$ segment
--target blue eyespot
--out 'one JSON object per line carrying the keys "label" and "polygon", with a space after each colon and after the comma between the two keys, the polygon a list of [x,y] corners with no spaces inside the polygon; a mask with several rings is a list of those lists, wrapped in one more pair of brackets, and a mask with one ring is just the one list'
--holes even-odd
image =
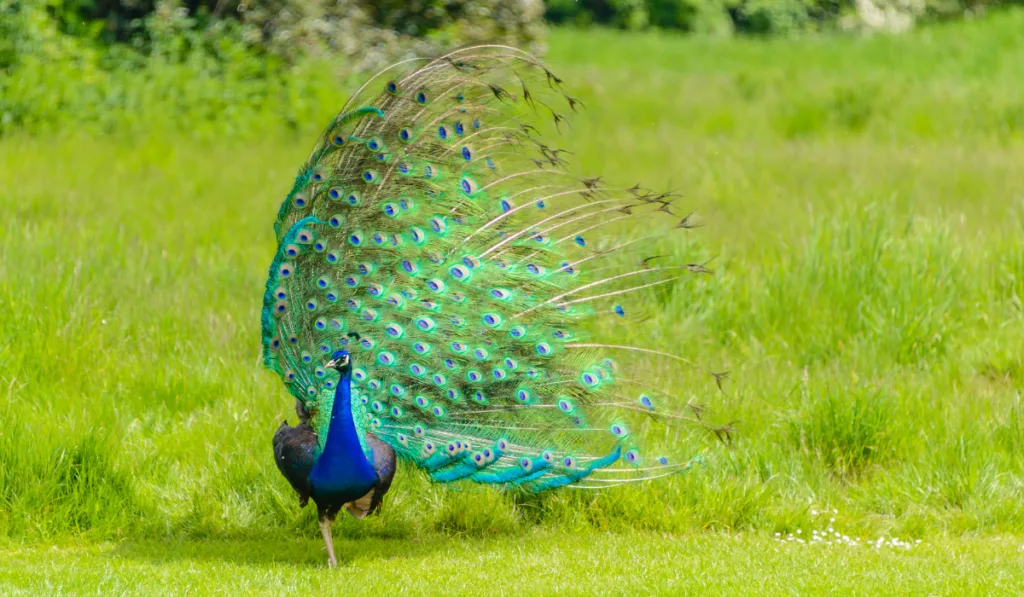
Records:
{"label": "blue eyespot", "polygon": [[460,187],[464,194],[468,196],[474,195],[477,191],[478,187],[475,181],[468,177],[464,177],[460,182]]}

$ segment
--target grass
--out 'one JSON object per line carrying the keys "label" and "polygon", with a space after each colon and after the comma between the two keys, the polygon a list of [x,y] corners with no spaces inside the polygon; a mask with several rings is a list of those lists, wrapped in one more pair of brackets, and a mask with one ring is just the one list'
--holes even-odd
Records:
{"label": "grass", "polygon": [[[1021,545],[1004,539],[942,540],[913,547],[847,547],[783,543],[754,535],[690,535],[677,537],[645,534],[610,535],[591,532],[574,536],[541,531],[503,541],[434,537],[415,542],[380,539],[340,540],[340,568],[329,572],[323,565],[323,551],[311,542],[284,539],[175,542],[153,541],[18,548],[0,554],[0,585],[5,595],[104,593],[126,595],[238,595],[311,594],[344,588],[347,595],[405,594],[410,595],[618,595],[653,592],[670,595],[902,595],[1012,595],[1024,580]],[[516,581],[509,583],[509,570],[516,570]]]}
{"label": "grass", "polygon": [[1023,581],[1021,544],[1004,539],[944,539],[912,547],[856,547],[786,543],[754,534],[726,535],[713,533],[677,536],[643,533],[612,534],[589,532],[576,535],[539,531],[500,540],[435,536],[415,541],[369,538],[338,541],[340,568],[331,572],[324,567],[322,550],[312,542],[277,537],[255,540],[113,542],[16,548],[0,554],[0,587],[5,595],[72,594],[96,593],[127,595],[241,595],[314,594],[344,587],[347,594],[465,595],[469,594],[564,595],[621,595],[625,594],[716,595],[897,595],[901,596],[1014,594]]}
{"label": "grass", "polygon": [[[659,341],[716,370],[732,371],[725,395],[694,373],[651,362],[641,371],[712,407],[738,431],[731,448],[693,437],[689,449],[708,448],[706,465],[680,479],[594,495],[569,492],[523,503],[482,488],[437,489],[403,468],[382,518],[338,521],[348,564],[337,575],[370,584],[394,578],[416,593],[424,568],[456,592],[481,593],[510,560],[527,568],[531,592],[623,592],[645,581],[671,591],[809,593],[971,594],[1011,594],[1019,582],[1024,480],[1024,302],[1024,177],[1020,173],[1024,128],[1015,57],[1024,56],[1020,12],[891,37],[726,42],[607,32],[554,32],[550,60],[587,104],[568,139],[581,170],[619,181],[678,188],[708,226],[663,244],[667,252],[696,261],[713,256],[715,273],[648,297],[662,325],[633,339]],[[343,99],[339,95],[301,135],[259,111],[245,135],[193,136],[155,122],[145,135],[96,136],[84,125],[50,137],[10,136],[0,141],[0,496],[0,577],[5,592],[177,591],[247,593],[340,582],[332,576],[299,573],[322,560],[312,513],[301,509],[270,460],[269,436],[292,409],[278,382],[258,366],[258,312],[272,245],[270,222],[317,128]],[[925,541],[907,552],[777,544],[772,535],[817,529],[815,511],[832,510],[846,534]],[[571,583],[556,573],[563,567],[578,574]]]}

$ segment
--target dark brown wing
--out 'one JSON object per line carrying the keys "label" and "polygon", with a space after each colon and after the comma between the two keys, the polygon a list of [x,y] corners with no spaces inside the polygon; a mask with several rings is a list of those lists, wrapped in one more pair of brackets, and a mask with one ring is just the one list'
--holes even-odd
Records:
{"label": "dark brown wing", "polygon": [[315,461],[314,452],[317,446],[317,438],[311,427],[304,422],[294,427],[290,426],[286,422],[282,422],[272,440],[277,467],[299,495],[300,506],[305,507],[311,495],[312,490],[308,478]]}
{"label": "dark brown wing", "polygon": [[366,437],[373,454],[372,464],[377,473],[379,481],[375,487],[370,507],[370,513],[377,513],[381,508],[384,496],[390,488],[396,471],[397,461],[396,454],[391,446],[379,440],[375,435],[368,433]]}

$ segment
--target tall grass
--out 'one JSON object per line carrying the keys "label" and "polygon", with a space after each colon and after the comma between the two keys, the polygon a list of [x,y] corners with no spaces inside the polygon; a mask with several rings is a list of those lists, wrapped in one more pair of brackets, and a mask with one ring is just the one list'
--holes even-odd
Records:
{"label": "tall grass", "polygon": [[[707,451],[706,463],[679,479],[599,493],[568,492],[528,501],[479,487],[435,488],[412,470],[402,469],[381,519],[339,522],[349,536],[516,533],[537,524],[577,529],[758,529],[783,532],[811,523],[813,508],[838,508],[845,527],[863,532],[1024,532],[1021,388],[1024,383],[1024,247],[1020,240],[1022,122],[1007,117],[1022,107],[1012,56],[1021,56],[1021,13],[914,33],[896,38],[721,42],[603,32],[555,32],[550,60],[588,105],[568,137],[580,169],[623,182],[673,186],[708,225],[663,242],[663,249],[694,262],[712,258],[714,273],[649,297],[659,325],[632,339],[662,341],[705,366],[732,372],[724,393],[697,373],[655,361],[639,372],[710,408],[733,429],[731,445],[703,435],[685,439],[685,448]],[[274,107],[239,114],[237,134],[221,134],[215,120],[199,119],[199,136],[151,116],[169,106],[154,93],[154,106],[124,116],[145,124],[107,137],[70,123],[49,136],[12,135],[0,142],[0,480],[0,535],[13,542],[82,534],[88,537],[219,537],[316,530],[271,462],[269,436],[292,407],[277,381],[259,367],[257,321],[266,267],[274,247],[269,223],[311,141],[310,135],[342,101],[341,90],[323,83],[311,96],[317,115],[291,129]]]}

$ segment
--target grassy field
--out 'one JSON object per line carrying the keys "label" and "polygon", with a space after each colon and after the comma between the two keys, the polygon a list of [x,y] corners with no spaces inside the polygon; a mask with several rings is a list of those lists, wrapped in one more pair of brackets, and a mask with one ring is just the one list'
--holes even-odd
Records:
{"label": "grassy field", "polygon": [[[599,494],[566,493],[523,504],[486,488],[433,488],[411,470],[401,470],[383,517],[363,522],[339,520],[341,570],[327,576],[312,511],[302,509],[272,463],[269,436],[292,407],[278,381],[259,367],[258,313],[273,243],[270,223],[317,131],[344,97],[322,107],[323,119],[296,133],[281,122],[255,119],[246,135],[196,136],[154,123],[148,134],[99,137],[73,128],[45,137],[0,138],[0,546],[0,593],[41,593],[241,593],[338,586],[369,592],[391,578],[417,593],[441,583],[458,593],[484,592],[502,571],[521,566],[532,593],[624,593],[647,584],[669,591],[735,594],[1015,594],[1024,561],[1024,241],[1023,12],[895,37],[728,42],[616,33],[556,31],[548,60],[587,104],[567,139],[581,171],[619,181],[677,188],[707,225],[664,247],[689,261],[714,257],[715,274],[650,298],[660,313],[659,341],[713,369],[732,371],[724,394],[693,372],[653,364],[645,371],[738,423],[731,447],[695,436],[692,449],[707,449],[706,464],[684,478]],[[923,541],[911,549],[777,543],[774,534],[806,537],[830,525],[848,536]]]}
{"label": "grassy field", "polygon": [[657,593],[675,595],[808,595],[981,596],[1018,594],[1024,575],[1020,542],[999,538],[972,538],[923,543],[913,548],[784,543],[752,534],[695,534],[671,537],[648,533],[568,533],[540,531],[496,539],[434,536],[413,540],[370,538],[339,541],[339,569],[322,570],[323,550],[312,541],[268,536],[261,540],[169,541],[153,540],[113,543],[18,547],[0,553],[0,583],[5,595],[101,594],[138,595],[227,595],[322,594],[342,589],[346,595],[402,594],[407,595],[620,595]]}

